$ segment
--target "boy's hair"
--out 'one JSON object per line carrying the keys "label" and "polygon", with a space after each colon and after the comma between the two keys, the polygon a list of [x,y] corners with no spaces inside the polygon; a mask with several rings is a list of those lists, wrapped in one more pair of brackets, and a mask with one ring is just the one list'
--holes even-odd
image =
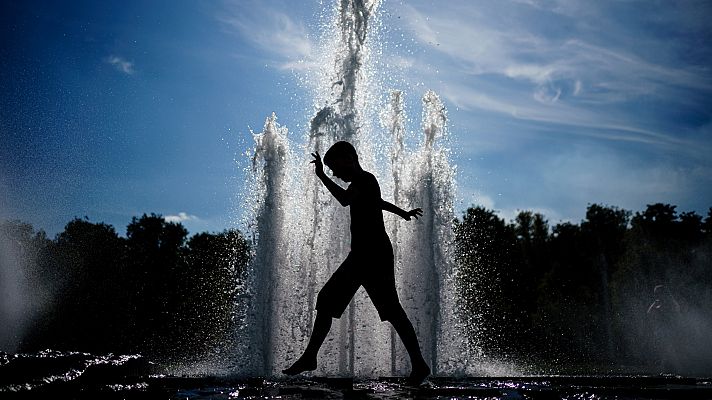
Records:
{"label": "boy's hair", "polygon": [[354,147],[349,143],[345,141],[340,141],[335,143],[328,149],[323,158],[324,164],[329,165],[336,159],[344,158],[348,158],[353,160],[358,163],[358,156]]}

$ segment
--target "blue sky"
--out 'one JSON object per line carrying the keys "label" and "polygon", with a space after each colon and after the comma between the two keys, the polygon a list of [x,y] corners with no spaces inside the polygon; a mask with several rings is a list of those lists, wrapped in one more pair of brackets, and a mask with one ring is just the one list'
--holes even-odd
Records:
{"label": "blue sky", "polygon": [[[182,221],[192,233],[231,227],[237,194],[242,188],[241,154],[252,145],[250,128],[259,131],[267,115],[274,111],[291,132],[300,136],[311,114],[312,100],[299,78],[316,63],[319,12],[325,6],[316,1],[134,1],[112,2],[3,1],[0,7],[0,219],[22,219],[54,235],[74,216],[110,223],[123,233],[132,216],[155,212]],[[410,115],[419,116],[418,97],[428,88],[439,93],[448,107],[459,189],[458,214],[471,204],[483,204],[509,219],[520,209],[544,212],[552,224],[561,220],[580,221],[588,203],[611,204],[636,211],[655,201],[676,204],[680,211],[694,210],[704,215],[712,204],[712,5],[709,1],[577,1],[573,0],[423,1],[384,1],[381,7],[382,61],[397,73],[392,82],[407,92]]]}

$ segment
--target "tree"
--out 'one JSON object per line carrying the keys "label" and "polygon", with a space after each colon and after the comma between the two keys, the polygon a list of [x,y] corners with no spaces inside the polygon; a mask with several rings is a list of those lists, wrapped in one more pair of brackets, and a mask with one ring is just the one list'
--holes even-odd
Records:
{"label": "tree", "polygon": [[[127,239],[120,238],[112,226],[75,217],[53,240],[48,240],[42,231],[35,233],[30,225],[19,222],[0,222],[0,284],[10,283],[13,290],[3,290],[0,295],[13,295],[0,308],[2,320],[12,324],[7,332],[0,330],[0,345],[9,349],[11,337],[17,336],[19,322],[32,324],[22,343],[12,342],[12,348],[30,352],[48,348],[99,353],[120,352],[140,352],[155,361],[181,361],[197,356],[209,358],[225,346],[232,346],[233,333],[240,321],[238,302],[243,301],[246,268],[251,252],[248,242],[238,230],[231,230],[216,234],[200,233],[186,241],[187,232],[183,225],[167,222],[157,213],[132,219],[127,228]],[[38,318],[23,317],[22,321],[5,318],[5,304],[21,304],[18,310]],[[37,304],[15,288],[34,288],[48,297]]]}
{"label": "tree", "polygon": [[[549,267],[549,242],[549,231],[548,222],[542,214],[529,211],[520,211],[511,226],[516,235],[519,251],[513,254],[513,281],[512,288],[519,295],[513,301],[515,308],[518,312],[516,318],[521,326],[531,327],[533,324],[531,319],[537,309],[536,294],[539,284]],[[523,331],[527,330],[519,328]]]}
{"label": "tree", "polygon": [[653,204],[649,204],[644,212],[636,212],[631,221],[633,229],[637,231],[641,237],[644,236],[649,240],[653,240],[658,244],[665,242],[667,238],[674,237],[676,232],[675,225],[677,218],[676,206],[667,204],[657,203]]}
{"label": "tree", "polygon": [[122,339],[129,333],[128,322],[129,316],[125,309],[126,286],[122,284],[125,280],[126,253],[124,243],[112,226],[102,223],[92,223],[85,219],[75,218],[66,225],[64,231],[60,232],[48,248],[48,257],[42,265],[42,274],[55,299],[39,325],[34,340],[26,342],[26,350],[36,350],[49,347],[62,350],[97,352],[122,351],[127,349],[127,344]]}
{"label": "tree", "polygon": [[135,312],[135,323],[134,328],[144,342],[134,344],[139,348],[160,358],[169,358],[175,355],[171,352],[174,347],[172,342],[178,328],[174,317],[178,312],[181,294],[177,290],[179,277],[184,267],[183,260],[184,246],[188,232],[180,223],[167,222],[162,216],[153,213],[149,215],[144,214],[139,218],[133,217],[131,222],[127,227],[127,244],[130,257],[129,268],[131,272],[135,289],[131,301],[132,308]]}
{"label": "tree", "polygon": [[50,242],[43,231],[35,231],[31,225],[20,221],[0,221],[0,351],[13,352],[22,349],[29,335],[31,335],[46,303],[45,293],[47,292],[40,265],[45,256]]}
{"label": "tree", "polygon": [[492,354],[500,356],[516,354],[518,348],[514,345],[519,331],[515,318],[518,313],[512,302],[516,292],[510,291],[515,277],[512,270],[513,262],[513,254],[516,250],[515,231],[492,211],[478,206],[468,208],[460,221],[456,220],[454,225],[457,263],[456,285],[461,313],[469,334],[470,343]]}
{"label": "tree", "polygon": [[[623,346],[629,356],[640,362],[652,363],[659,356],[654,343],[654,333],[657,328],[647,311],[654,298],[654,287],[661,285],[681,305],[680,309],[683,314],[697,309],[702,314],[708,313],[712,300],[708,294],[712,279],[709,260],[712,256],[712,242],[704,240],[702,218],[693,212],[682,213],[678,216],[674,205],[655,203],[647,206],[644,212],[635,214],[631,222],[631,227],[625,235],[625,250],[612,280],[614,309],[618,310],[616,322]],[[697,331],[678,323],[673,330],[684,334],[686,340],[676,340],[676,354],[686,354],[690,360],[697,354],[702,354],[708,340],[697,339]],[[707,354],[712,355],[712,348]]]}
{"label": "tree", "polygon": [[250,247],[248,242],[238,230],[227,230],[217,234],[200,233],[193,236],[188,240],[185,255],[186,268],[182,272],[177,290],[182,294],[180,312],[180,348],[186,352],[208,358],[213,352],[222,350],[221,346],[229,345],[239,322],[238,307],[240,288],[244,285],[246,269],[250,257]]}
{"label": "tree", "polygon": [[702,217],[695,212],[691,212],[682,212],[679,217],[678,234],[679,239],[688,243],[699,243],[704,236]]}
{"label": "tree", "polygon": [[712,235],[712,207],[710,207],[708,211],[707,216],[704,221],[702,228],[705,234],[708,236]]}

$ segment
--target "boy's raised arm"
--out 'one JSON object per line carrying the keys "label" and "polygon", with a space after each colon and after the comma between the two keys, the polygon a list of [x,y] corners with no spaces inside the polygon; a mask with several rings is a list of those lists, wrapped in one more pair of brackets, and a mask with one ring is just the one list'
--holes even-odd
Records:
{"label": "boy's raised arm", "polygon": [[349,193],[348,195],[347,191],[334,182],[324,173],[322,159],[318,152],[316,152],[311,155],[315,158],[310,162],[315,164],[315,172],[318,178],[319,178],[329,191],[337,200],[343,207],[347,206],[351,203]]}
{"label": "boy's raised arm", "polygon": [[391,203],[381,199],[381,209],[395,214],[408,221],[413,217],[417,218],[423,215],[422,209],[418,208],[408,211],[406,211],[398,207]]}

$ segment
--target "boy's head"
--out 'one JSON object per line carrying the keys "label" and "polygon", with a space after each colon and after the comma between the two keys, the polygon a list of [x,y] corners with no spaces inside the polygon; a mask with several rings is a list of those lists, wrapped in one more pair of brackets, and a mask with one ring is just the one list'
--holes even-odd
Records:
{"label": "boy's head", "polygon": [[358,156],[354,147],[349,143],[345,141],[339,141],[334,144],[328,149],[323,158],[323,162],[333,171],[333,175],[349,183],[353,178],[354,174],[361,169],[360,165],[358,161]]}

